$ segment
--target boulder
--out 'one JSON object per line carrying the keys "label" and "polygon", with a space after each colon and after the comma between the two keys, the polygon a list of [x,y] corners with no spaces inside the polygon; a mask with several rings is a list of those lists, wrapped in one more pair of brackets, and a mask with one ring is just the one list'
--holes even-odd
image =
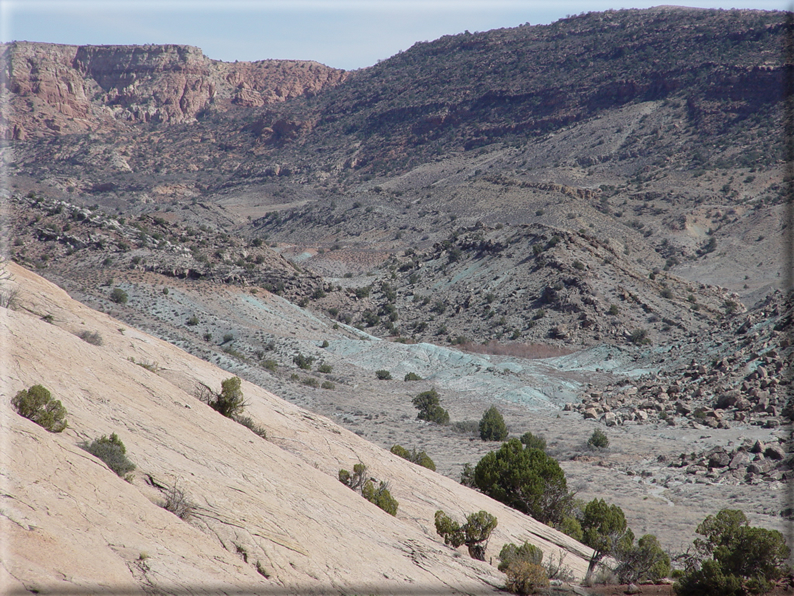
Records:
{"label": "boulder", "polygon": [[737,469],[744,468],[749,462],[749,455],[744,451],[737,451],[733,456],[730,461],[728,465],[729,469]]}
{"label": "boulder", "polygon": [[712,468],[721,468],[729,466],[732,460],[728,453],[723,450],[719,450],[718,452],[712,453],[709,459],[708,466]]}
{"label": "boulder", "polygon": [[785,456],[785,451],[781,445],[768,445],[764,451],[764,456],[769,459],[776,460],[783,460]]}

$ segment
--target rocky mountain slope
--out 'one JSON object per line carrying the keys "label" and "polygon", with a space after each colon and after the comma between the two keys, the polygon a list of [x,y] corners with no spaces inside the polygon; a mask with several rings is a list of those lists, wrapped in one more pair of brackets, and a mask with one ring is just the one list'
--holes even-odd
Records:
{"label": "rocky mountain slope", "polygon": [[[176,395],[180,405],[161,414],[171,421],[202,409],[189,398],[196,375],[215,384],[232,373],[243,378],[254,416],[275,444],[309,465],[308,477],[330,495],[336,470],[360,452],[369,457],[397,443],[429,453],[452,496],[462,469],[495,447],[471,432],[485,408],[497,404],[513,435],[544,434],[578,496],[619,503],[636,533],[653,532],[673,553],[685,550],[699,520],[723,507],[742,508],[754,524],[781,528],[791,464],[783,448],[786,399],[790,390],[791,314],[781,295],[780,248],[786,232],[780,114],[782,12],[667,9],[582,14],[551,24],[452,36],[416,46],[369,69],[347,74],[312,63],[270,61],[228,64],[209,61],[195,48],[164,46],[82,48],[20,42],[3,47],[11,114],[0,153],[9,176],[2,198],[11,228],[8,256],[66,289],[72,297],[106,314],[79,315],[100,330],[106,345],[96,349],[69,335],[63,341],[91,361],[103,350],[121,350],[109,362],[115,371],[146,376],[138,401]],[[306,568],[276,548],[282,586],[309,576],[343,586],[336,557],[313,545],[322,563]],[[121,416],[98,418],[77,402],[82,435],[35,435],[72,454],[75,440],[113,431]],[[166,463],[168,448],[154,460],[135,459],[160,484],[178,477],[210,508],[219,497]],[[436,427],[417,420],[411,397],[436,387],[454,424]],[[231,560],[261,558],[272,551],[244,532],[232,535],[212,523]],[[202,359],[183,366],[169,347],[147,337],[145,350],[129,351],[119,327],[150,333]],[[57,344],[60,310],[34,307],[31,329],[44,329]],[[153,448],[144,423],[122,436],[141,459]],[[49,355],[43,348],[13,364],[43,376]],[[456,559],[465,577],[493,586],[493,571]],[[326,454],[306,437],[316,431],[333,446],[348,436],[356,445]],[[608,432],[610,449],[595,452],[584,445],[595,427]],[[235,426],[266,461],[277,460],[257,436]],[[383,526],[387,560],[400,522],[400,515]],[[376,474],[418,482],[380,458]],[[63,375],[49,381],[84,393]],[[412,512],[418,533],[436,539]],[[137,481],[130,490],[160,497]],[[341,426],[328,433],[321,415]],[[318,534],[343,535],[333,524]],[[258,490],[245,483],[243,502]],[[26,371],[19,384],[38,382]],[[259,386],[291,402],[283,405]],[[292,413],[288,424],[272,412]],[[111,299],[116,288],[129,300]]]}
{"label": "rocky mountain slope", "polygon": [[[433,513],[440,508],[457,516],[485,508],[500,519],[486,555],[494,558],[504,542],[528,539],[550,554],[562,549],[573,573],[582,576],[589,550],[571,539],[449,479],[409,463],[323,418],[287,403],[257,385],[243,383],[249,415],[267,431],[267,440],[223,417],[193,396],[197,382],[217,386],[229,374],[164,342],[72,301],[59,289],[24,269],[11,265],[12,284],[4,283],[4,291],[16,289],[15,309],[2,308],[4,351],[4,394],[11,395],[34,384],[45,384],[68,410],[69,429],[56,435],[17,415],[4,399],[4,460],[12,465],[4,480],[3,534],[15,556],[3,562],[4,589],[137,589],[142,593],[174,590],[279,588],[311,593],[366,591],[382,593],[403,592],[407,583],[423,591],[495,593],[503,580],[496,568],[461,555],[434,536]],[[388,482],[400,505],[396,518],[386,514],[337,481],[337,471],[365,461],[374,477]],[[115,431],[126,445],[128,457],[138,466],[128,483],[78,446],[82,443]],[[192,515],[183,520],[159,506],[175,485],[193,502]],[[77,336],[85,330],[101,335],[101,343],[84,341]],[[140,365],[155,360],[157,367]]]}

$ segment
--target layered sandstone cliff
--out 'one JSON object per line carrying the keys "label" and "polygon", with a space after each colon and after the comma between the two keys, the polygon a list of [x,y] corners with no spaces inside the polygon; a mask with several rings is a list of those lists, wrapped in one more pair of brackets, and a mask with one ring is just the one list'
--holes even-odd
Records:
{"label": "layered sandstone cliff", "polygon": [[206,109],[224,109],[233,103],[245,107],[256,107],[279,102],[305,94],[313,94],[343,81],[348,73],[315,62],[271,60],[226,63],[209,59],[196,47],[180,45],[106,46],[76,46],[26,42],[14,42],[0,46],[4,83],[3,114],[0,120],[0,133],[5,139],[24,140],[30,137],[75,133],[123,123],[155,122],[176,123],[193,120]]}

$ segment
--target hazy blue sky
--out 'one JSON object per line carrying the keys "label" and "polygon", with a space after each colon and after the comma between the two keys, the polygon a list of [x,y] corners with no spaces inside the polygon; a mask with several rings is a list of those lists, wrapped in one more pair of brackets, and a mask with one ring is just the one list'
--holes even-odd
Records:
{"label": "hazy blue sky", "polygon": [[[22,40],[70,44],[123,44],[174,43],[198,46],[211,58],[225,61],[273,59],[312,59],[337,68],[354,69],[371,65],[409,47],[418,41],[429,41],[446,34],[480,31],[529,23],[544,24],[572,14],[610,9],[651,7],[665,2],[645,0],[218,0],[0,0],[0,37],[3,41]],[[687,0],[686,6],[722,8],[790,9],[792,0]]]}

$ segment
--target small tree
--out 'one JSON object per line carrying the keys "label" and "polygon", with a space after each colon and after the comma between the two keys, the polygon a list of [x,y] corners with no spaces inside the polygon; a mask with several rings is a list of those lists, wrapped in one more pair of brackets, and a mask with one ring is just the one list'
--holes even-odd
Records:
{"label": "small tree", "polygon": [[655,535],[646,534],[639,539],[636,545],[632,545],[618,554],[620,562],[616,570],[620,583],[657,582],[669,575],[670,571],[670,557],[661,547]]}
{"label": "small tree", "polygon": [[627,551],[634,539],[634,535],[628,528],[624,514],[621,508],[615,505],[607,505],[603,499],[595,499],[586,505],[581,525],[583,532],[582,542],[594,550],[587,571],[587,577],[589,578],[597,565],[605,556],[614,554],[619,551]]}
{"label": "small tree", "polygon": [[68,424],[65,419],[67,412],[59,400],[54,400],[49,390],[41,385],[35,385],[26,390],[20,390],[12,400],[12,405],[20,415],[31,420],[40,426],[51,432],[61,432],[67,428]]}
{"label": "small tree", "polygon": [[101,460],[114,472],[120,477],[124,477],[133,471],[137,467],[126,456],[126,449],[123,443],[114,432],[108,437],[104,435],[101,438],[93,440],[91,444],[83,444],[81,447]]}
{"label": "small tree", "polygon": [[474,469],[474,482],[476,487],[489,496],[533,517],[539,521],[549,524],[559,524],[571,508],[572,497],[568,491],[565,476],[557,461],[538,449],[524,449],[520,441],[514,438],[503,444],[499,450],[488,453],[480,461]]}
{"label": "small tree", "polygon": [[697,528],[696,532],[703,537],[693,542],[694,553],[687,558],[684,576],[673,587],[678,596],[696,596],[706,594],[718,594],[726,596],[741,596],[765,594],[773,589],[776,581],[791,571],[786,563],[791,552],[780,532],[757,527],[750,527],[742,511],[723,509],[715,516],[708,516]]}
{"label": "small tree", "polygon": [[496,517],[482,510],[467,516],[466,523],[462,526],[447,516],[441,509],[435,513],[435,526],[438,534],[444,538],[445,543],[456,548],[465,544],[471,557],[484,562],[488,539],[498,523]]}
{"label": "small tree", "polygon": [[492,406],[485,411],[482,418],[479,423],[479,430],[480,438],[484,441],[502,441],[506,439],[508,435],[508,430],[501,414],[495,406]]}
{"label": "small tree", "polygon": [[425,420],[443,425],[449,423],[449,415],[447,411],[440,406],[439,396],[435,389],[419,393],[412,401],[413,405],[419,410],[418,419]]}

